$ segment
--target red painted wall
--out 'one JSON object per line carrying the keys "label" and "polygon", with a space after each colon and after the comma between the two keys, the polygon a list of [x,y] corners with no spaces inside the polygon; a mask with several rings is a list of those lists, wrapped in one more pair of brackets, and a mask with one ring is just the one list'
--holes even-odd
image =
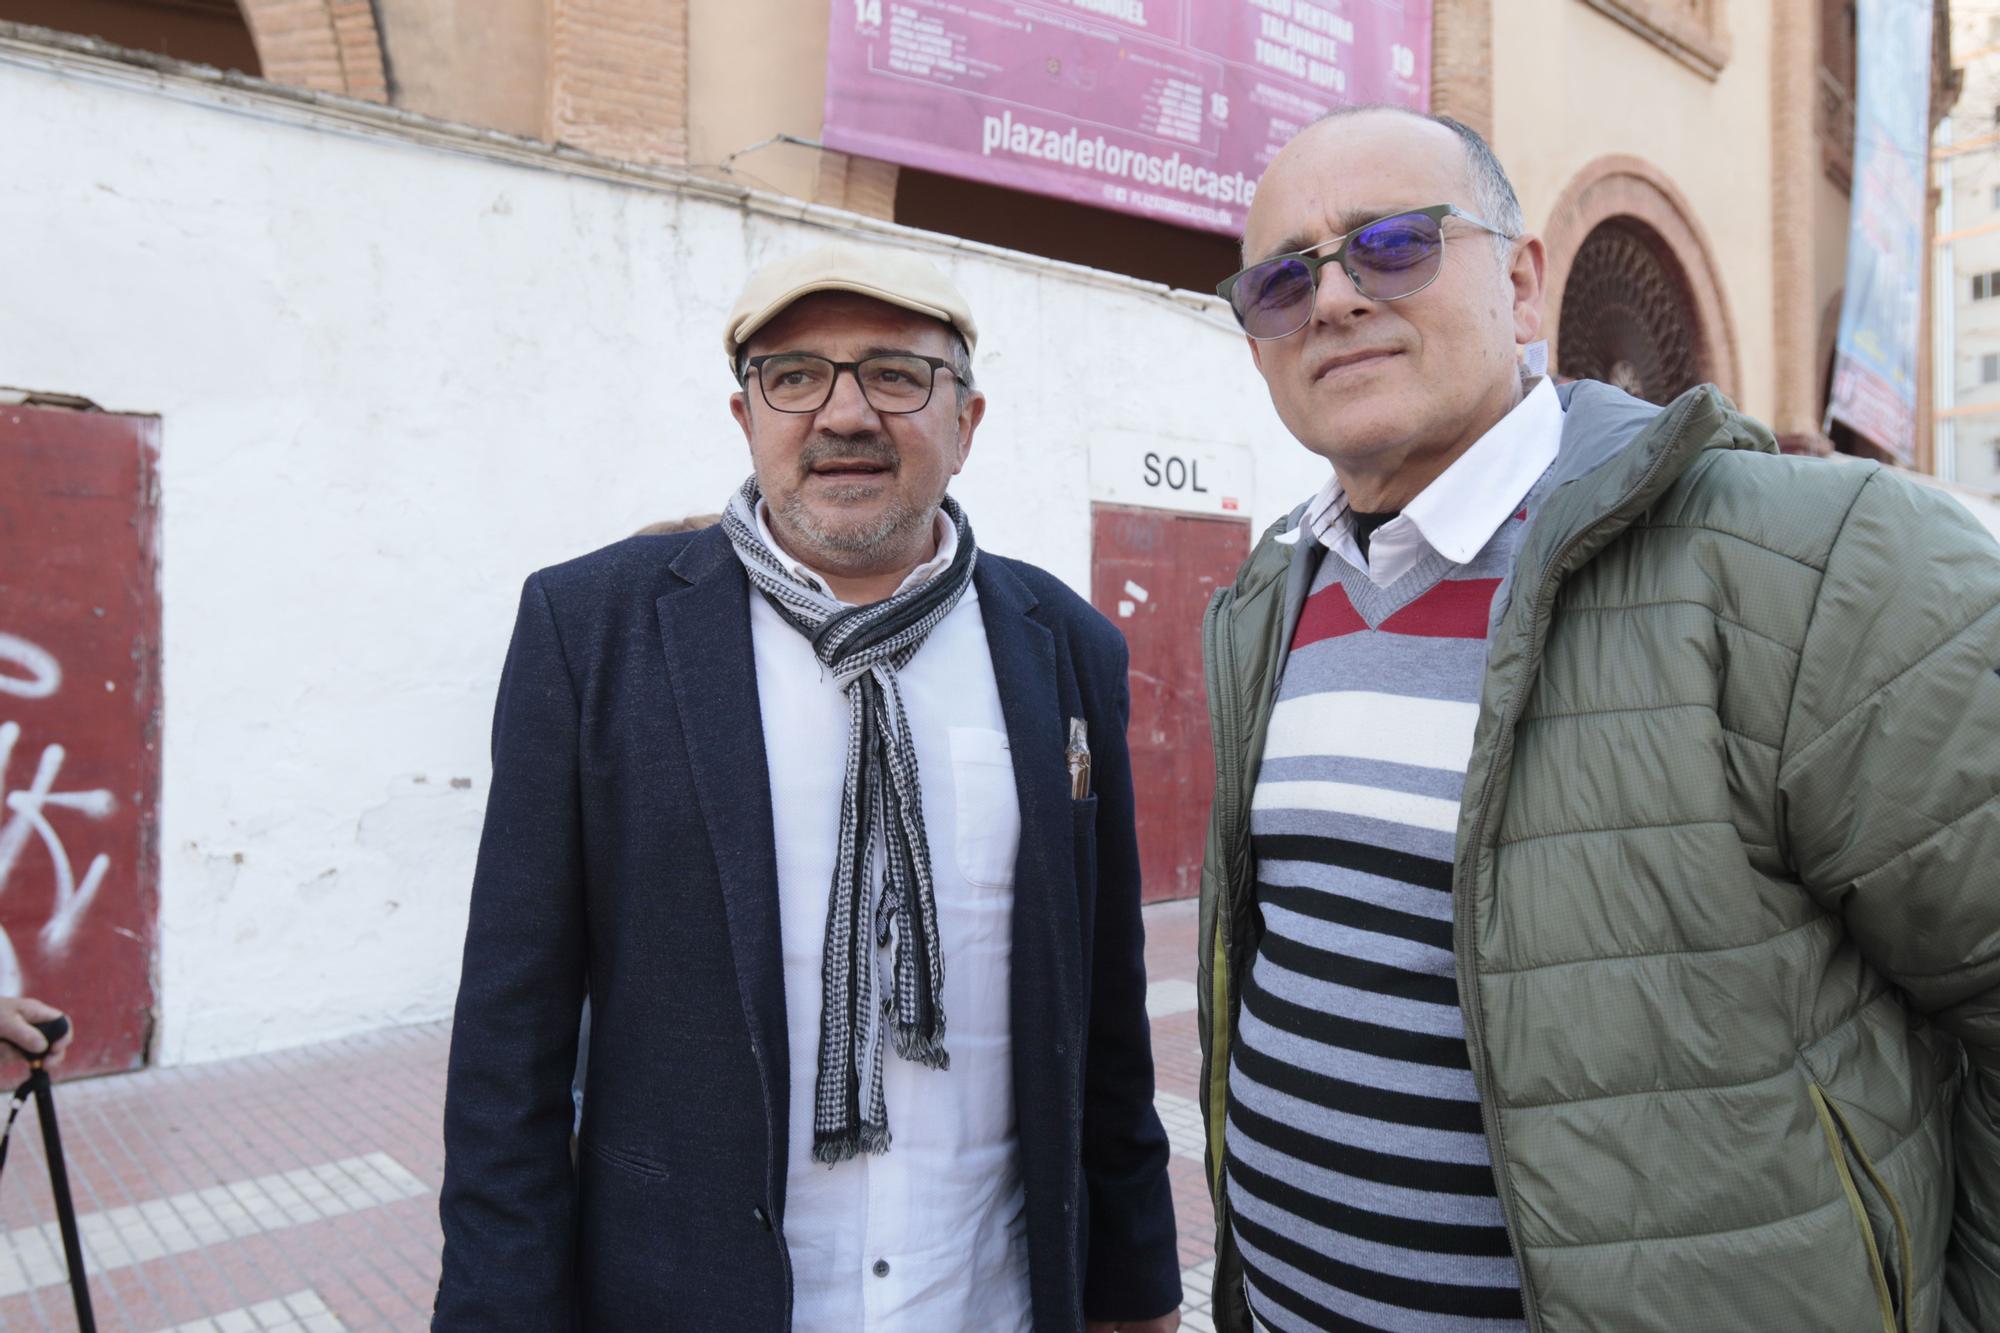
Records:
{"label": "red painted wall", "polygon": [[160,598],[157,577],[157,418],[0,404],[0,795],[0,987],[31,994],[73,1014],[78,1037],[60,1073],[68,1077],[143,1065],[153,1016],[157,922]]}
{"label": "red painted wall", "polygon": [[1129,678],[1133,709],[1127,737],[1132,756],[1146,902],[1196,896],[1214,781],[1199,631],[1203,614],[1216,589],[1230,582],[1251,548],[1248,521],[1101,504],[1093,506],[1092,603],[1125,633],[1131,653]]}

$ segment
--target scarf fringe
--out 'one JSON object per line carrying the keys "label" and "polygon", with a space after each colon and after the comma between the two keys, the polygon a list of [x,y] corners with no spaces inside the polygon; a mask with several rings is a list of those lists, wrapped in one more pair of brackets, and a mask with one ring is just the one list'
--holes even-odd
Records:
{"label": "scarf fringe", "polygon": [[894,1046],[898,1056],[925,1067],[942,1071],[950,1069],[950,1057],[944,1045],[944,1036],[941,1030],[934,1034],[928,1034],[911,1025],[897,1023],[894,1032]]}
{"label": "scarf fringe", "polygon": [[835,1165],[862,1155],[879,1155],[887,1152],[893,1139],[887,1125],[862,1125],[858,1130],[850,1129],[823,1136],[816,1135],[811,1154],[814,1161],[826,1165]]}

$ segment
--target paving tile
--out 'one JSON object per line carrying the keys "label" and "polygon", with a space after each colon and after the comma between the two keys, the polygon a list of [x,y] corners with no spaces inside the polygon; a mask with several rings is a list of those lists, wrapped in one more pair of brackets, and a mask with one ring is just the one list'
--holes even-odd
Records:
{"label": "paving tile", "polygon": [[1210,1293],[1214,1265],[1211,1259],[1186,1269],[1181,1274],[1183,1288],[1182,1323],[1183,1330],[1201,1330],[1205,1333],[1213,1333],[1211,1314]]}
{"label": "paving tile", "polygon": [[[444,1171],[440,1127],[450,1027],[435,1023],[238,1060],[66,1083],[57,1092],[99,1327],[109,1333],[404,1333],[427,1325],[441,1246],[435,1199]],[[1146,908],[1148,988],[1160,1114],[1174,1152],[1170,1167],[1190,1333],[1206,1333],[1211,1214],[1202,1167],[1193,982],[1196,918],[1192,902]],[[0,1205],[0,1329],[67,1331],[74,1328],[61,1247],[31,1108],[18,1126]]]}
{"label": "paving tile", "polygon": [[1155,1108],[1168,1135],[1170,1150],[1175,1156],[1198,1162],[1205,1160],[1206,1138],[1199,1106],[1193,1099],[1162,1091],[1155,1094]]}
{"label": "paving tile", "polygon": [[1197,994],[1192,981],[1178,978],[1152,981],[1148,986],[1146,1007],[1149,1018],[1156,1019],[1197,1010]]}
{"label": "paving tile", "polygon": [[162,1333],[348,1333],[347,1326],[331,1314],[316,1292],[305,1290],[257,1303],[253,1306],[225,1311],[180,1323],[158,1331]]}
{"label": "paving tile", "polygon": [[[78,1229],[89,1273],[106,1273],[197,1250],[224,1237],[300,1225],[301,1218],[281,1208],[269,1190],[286,1188],[283,1177],[268,1176],[230,1182],[213,1190],[145,1200],[103,1212],[79,1214]],[[0,1252],[9,1255],[12,1265],[0,1266],[0,1296],[67,1281],[67,1269],[55,1224],[46,1222],[0,1234]],[[337,1182],[344,1210],[366,1209],[428,1193],[427,1186],[385,1156],[382,1169],[359,1157],[306,1168],[320,1180]],[[205,1211],[221,1220],[221,1226],[196,1230],[183,1221],[185,1215],[201,1216]],[[360,1184],[364,1175],[375,1183],[374,1193]]]}

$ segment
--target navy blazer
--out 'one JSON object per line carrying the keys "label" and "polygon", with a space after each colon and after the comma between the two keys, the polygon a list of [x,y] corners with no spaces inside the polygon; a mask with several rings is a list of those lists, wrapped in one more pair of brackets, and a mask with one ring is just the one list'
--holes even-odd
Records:
{"label": "navy blazer", "polygon": [[[697,1330],[777,1333],[790,1327],[792,1283],[784,1237],[790,1086],[771,799],[752,654],[748,580],[720,528],[632,539],[528,578],[499,690],[493,733],[494,774],[474,881],[445,1101],[444,1252],[433,1330]],[[1128,711],[1125,641],[1095,610],[1043,570],[980,552],[975,578],[1016,773],[1022,829],[1015,880],[1010,1009],[1034,1328],[1065,1333],[1089,1318],[1145,1318],[1174,1309],[1180,1294],[1166,1139],[1154,1110],[1133,797],[1125,735]],[[589,1082],[577,1167],[572,1170],[570,1083],[585,985],[593,1000]],[[1069,716],[1088,720],[1095,794],[1072,801],[1064,751]]]}

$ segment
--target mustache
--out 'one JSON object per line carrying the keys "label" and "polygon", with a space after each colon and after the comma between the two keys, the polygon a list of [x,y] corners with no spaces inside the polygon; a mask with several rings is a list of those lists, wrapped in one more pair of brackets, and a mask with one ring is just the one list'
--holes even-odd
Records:
{"label": "mustache", "polygon": [[800,454],[799,465],[801,475],[807,475],[823,463],[839,460],[864,462],[880,466],[893,472],[899,469],[900,458],[896,449],[886,438],[874,431],[845,436],[822,432],[806,445]]}

